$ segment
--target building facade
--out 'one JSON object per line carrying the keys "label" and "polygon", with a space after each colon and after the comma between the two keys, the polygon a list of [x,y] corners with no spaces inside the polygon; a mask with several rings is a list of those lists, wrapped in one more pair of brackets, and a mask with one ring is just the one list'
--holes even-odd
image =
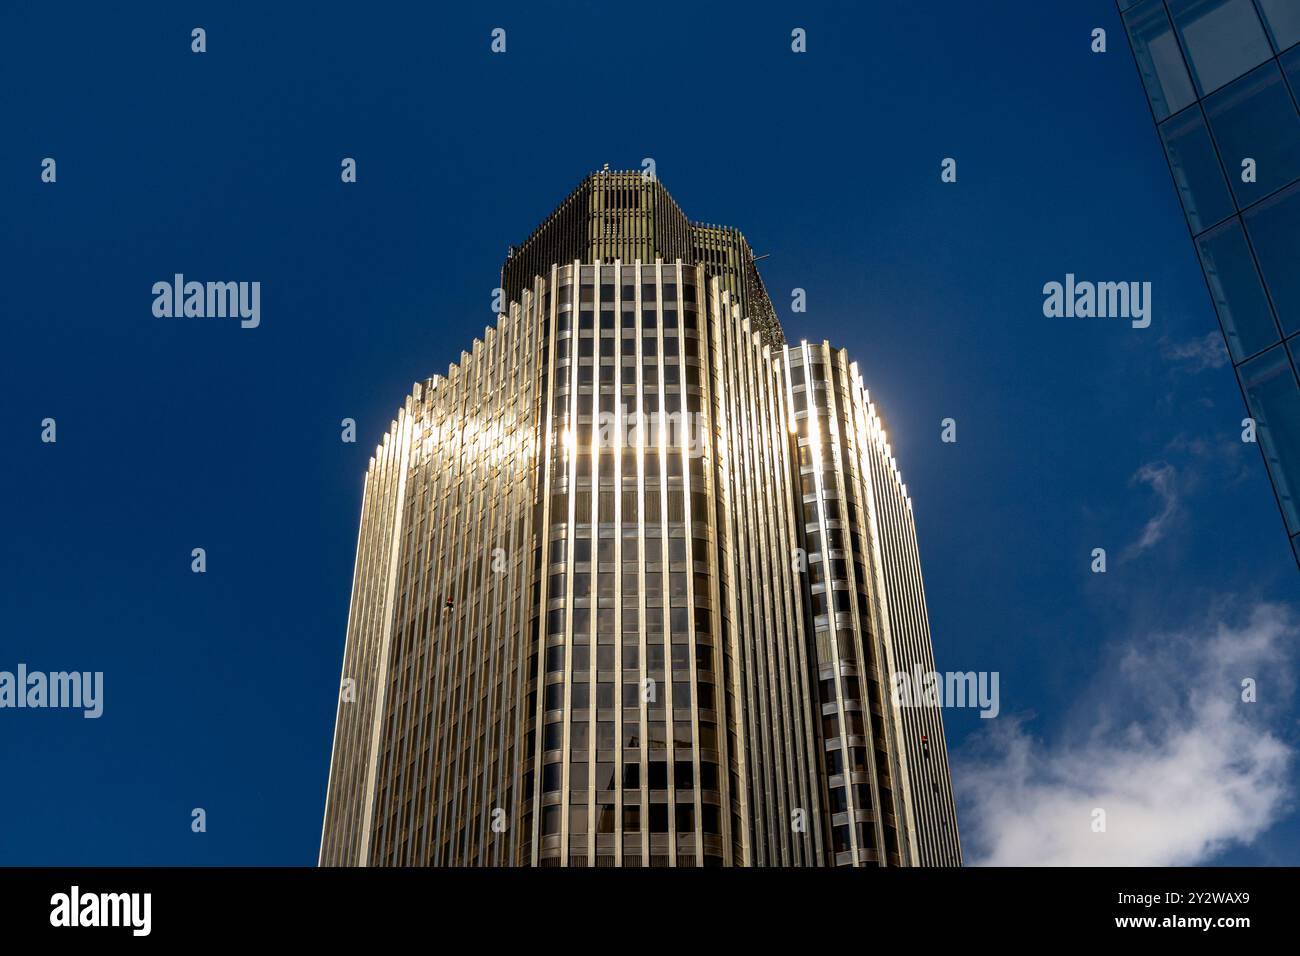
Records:
{"label": "building facade", "polygon": [[961,853],[940,709],[902,706],[889,691],[891,673],[934,670],[912,511],[881,421],[853,362],[827,344],[786,345],[744,237],[731,228],[688,224],[662,186],[633,172],[592,174],[505,262],[502,281],[510,306],[448,373],[415,386],[370,463],[366,482],[320,858],[321,865],[700,866],[960,865]]}
{"label": "building facade", "polygon": [[1300,109],[1300,3],[1295,0],[1119,0],[1119,7],[1163,147],[1268,472],[1296,560],[1300,564],[1300,295]]}

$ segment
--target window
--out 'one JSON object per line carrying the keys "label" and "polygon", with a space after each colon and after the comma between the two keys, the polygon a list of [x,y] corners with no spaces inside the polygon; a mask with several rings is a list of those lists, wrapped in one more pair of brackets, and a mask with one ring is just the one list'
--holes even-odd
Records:
{"label": "window", "polygon": [[[1206,117],[1240,208],[1264,197],[1300,177],[1300,118],[1276,64],[1270,62],[1205,100]],[[1242,182],[1243,162],[1253,158],[1255,167],[1255,182]]]}
{"label": "window", "polygon": [[1198,234],[1231,215],[1235,208],[1200,107],[1193,105],[1161,125],[1159,129],[1176,185],[1192,232]]}
{"label": "window", "polygon": [[1201,95],[1210,93],[1235,79],[1269,58],[1272,52],[1258,19],[1252,0],[1169,0],[1168,6],[1187,57],[1193,78]]}
{"label": "window", "polygon": [[1279,345],[1242,366],[1240,370],[1241,381],[1251,412],[1257,423],[1257,432],[1290,533],[1300,532],[1300,514],[1294,490],[1300,482],[1300,389],[1285,348]]}
{"label": "window", "polygon": [[1277,342],[1280,337],[1240,223],[1235,218],[1202,236],[1197,243],[1203,267],[1225,337],[1234,361],[1238,362]]}
{"label": "window", "polygon": [[1300,101],[1300,47],[1296,47],[1279,59],[1294,98]]}
{"label": "window", "polygon": [[707,723],[702,723],[700,728],[699,745],[702,750],[717,750],[718,742],[717,729],[715,725]]}
{"label": "window", "polygon": [[662,790],[667,789],[667,766],[665,762],[661,761],[651,761],[648,765],[648,785],[651,790]]}
{"label": "window", "polygon": [[841,774],[843,770],[842,763],[842,754],[837,748],[836,750],[831,750],[826,753],[826,767],[828,776],[835,776]]}
{"label": "window", "polygon": [[1192,86],[1162,0],[1145,0],[1123,16],[1147,95],[1158,123],[1192,103],[1195,97]]}
{"label": "window", "polygon": [[830,788],[829,795],[829,805],[831,813],[841,813],[847,811],[847,805],[846,792],[843,787]]}
{"label": "window", "polygon": [[683,761],[679,760],[674,763],[674,786],[679,790],[690,790],[694,789],[694,776],[692,763],[688,760]]}
{"label": "window", "polygon": [[833,837],[834,849],[836,853],[848,852],[850,848],[849,827],[846,825],[833,827]]}
{"label": "window", "polygon": [[1293,0],[1256,0],[1262,12],[1275,47],[1280,52],[1300,41],[1300,5]]}
{"label": "window", "polygon": [[[587,791],[589,784],[589,764],[585,761],[570,763],[570,789],[571,795]],[[573,736],[576,742],[578,728],[580,727],[584,730],[582,747],[586,747],[586,738],[585,731],[588,725],[584,724],[574,726]]]}
{"label": "window", "polygon": [[558,750],[562,747],[563,729],[563,724],[559,722],[546,724],[544,731],[544,742],[543,749],[547,751]]}
{"label": "window", "polygon": [[1300,184],[1296,184],[1247,211],[1243,217],[1262,275],[1284,336],[1300,331],[1300,272],[1296,260],[1297,247],[1300,243]]}
{"label": "window", "polygon": [[689,708],[691,704],[691,686],[689,682],[681,681],[675,681],[672,686],[673,688],[673,706],[676,708]]}
{"label": "window", "polygon": [[840,732],[838,713],[832,712],[833,713],[823,715],[822,720],[823,739],[833,739],[838,737]]}
{"label": "window", "polygon": [[708,790],[718,790],[718,767],[716,763],[708,762],[702,762],[700,766],[700,783],[701,789]]}

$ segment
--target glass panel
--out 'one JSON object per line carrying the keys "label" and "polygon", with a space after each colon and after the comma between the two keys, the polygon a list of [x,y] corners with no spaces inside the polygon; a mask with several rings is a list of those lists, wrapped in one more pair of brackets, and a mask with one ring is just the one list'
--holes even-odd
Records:
{"label": "glass panel", "polygon": [[1195,100],[1194,92],[1176,40],[1161,0],[1145,0],[1123,16],[1146,91],[1157,123],[1182,109]]}
{"label": "glass panel", "polygon": [[1259,22],[1252,0],[1169,0],[1168,8],[1181,39],[1193,77],[1202,97],[1232,81],[1272,56],[1272,50]]}
{"label": "glass panel", "polygon": [[1284,336],[1300,331],[1300,244],[1300,184],[1296,184],[1247,211],[1243,216],[1262,276]]}
{"label": "glass panel", "polygon": [[1300,530],[1300,514],[1297,510],[1294,489],[1300,486],[1300,389],[1285,348],[1280,345],[1240,367],[1240,376],[1251,414],[1256,420],[1258,436],[1289,531],[1293,534]]}
{"label": "glass panel", "polygon": [[1197,244],[1205,274],[1234,363],[1242,360],[1276,343],[1280,337],[1240,223],[1235,218],[1200,238]]}
{"label": "glass panel", "polygon": [[1267,25],[1276,49],[1282,51],[1300,41],[1300,4],[1293,0],[1257,0]]}
{"label": "glass panel", "polygon": [[1290,88],[1293,98],[1300,102],[1300,47],[1298,47],[1279,57],[1280,62]]}
{"label": "glass panel", "polygon": [[1159,129],[1189,225],[1195,236],[1231,215],[1235,208],[1200,108],[1195,105],[1164,122]]}
{"label": "glass panel", "polygon": [[[1243,207],[1294,181],[1300,174],[1300,119],[1276,64],[1270,62],[1205,100],[1204,106],[1209,125],[1239,206]],[[1254,159],[1254,182],[1243,182],[1243,160]]]}

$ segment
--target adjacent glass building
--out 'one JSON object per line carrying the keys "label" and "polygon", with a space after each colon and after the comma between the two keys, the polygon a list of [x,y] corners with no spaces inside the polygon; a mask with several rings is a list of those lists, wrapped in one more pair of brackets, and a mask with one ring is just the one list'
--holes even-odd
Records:
{"label": "adjacent glass building", "polygon": [[1298,563],[1300,554],[1300,296],[1300,45],[1300,0],[1119,0],[1119,7],[1159,133],[1232,360]]}
{"label": "adjacent glass building", "polygon": [[415,386],[371,461],[366,482],[320,858],[321,865],[703,866],[960,865],[961,855],[940,709],[900,706],[889,692],[891,674],[934,670],[912,508],[877,411],[847,355],[826,343],[787,345],[747,243],[734,228],[689,223],[659,182],[608,170],[590,175],[506,261],[501,277],[509,308],[444,375]]}

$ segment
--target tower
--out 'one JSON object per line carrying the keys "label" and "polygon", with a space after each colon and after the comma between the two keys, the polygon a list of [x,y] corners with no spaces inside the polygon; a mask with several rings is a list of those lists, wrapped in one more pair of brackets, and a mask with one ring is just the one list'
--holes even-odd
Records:
{"label": "tower", "polygon": [[890,674],[934,669],[912,511],[877,411],[848,355],[827,344],[787,346],[747,243],[734,228],[690,224],[660,184],[635,173],[601,171],[588,177],[505,261],[501,282],[510,306],[448,373],[415,385],[367,470],[343,674],[353,698],[339,704],[321,851],[321,865],[717,866],[722,865],[957,865],[960,852],[940,711],[900,706],[889,692]]}

